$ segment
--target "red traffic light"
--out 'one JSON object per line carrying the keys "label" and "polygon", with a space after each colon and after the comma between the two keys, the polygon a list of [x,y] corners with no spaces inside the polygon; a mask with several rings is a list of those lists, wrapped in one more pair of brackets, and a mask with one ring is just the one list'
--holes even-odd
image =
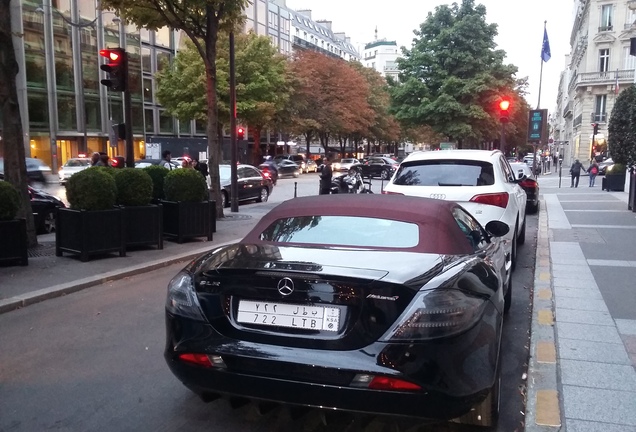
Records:
{"label": "red traffic light", "polygon": [[116,62],[120,61],[122,57],[121,53],[117,50],[105,49],[103,49],[99,51],[100,55],[107,58],[112,62]]}
{"label": "red traffic light", "polygon": [[506,111],[509,109],[510,105],[510,101],[506,100],[502,100],[499,104],[499,106],[502,111]]}
{"label": "red traffic light", "polygon": [[237,139],[244,139],[244,129],[241,127],[240,126],[237,130]]}

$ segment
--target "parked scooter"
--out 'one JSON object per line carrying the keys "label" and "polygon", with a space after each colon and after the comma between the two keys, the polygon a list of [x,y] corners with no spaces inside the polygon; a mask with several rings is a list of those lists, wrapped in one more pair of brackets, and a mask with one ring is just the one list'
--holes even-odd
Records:
{"label": "parked scooter", "polygon": [[352,193],[350,194],[365,193],[373,193],[370,189],[365,186],[365,184],[370,184],[370,182],[364,182],[361,175],[360,171],[356,169],[350,169],[347,173],[333,177],[330,192],[333,194]]}

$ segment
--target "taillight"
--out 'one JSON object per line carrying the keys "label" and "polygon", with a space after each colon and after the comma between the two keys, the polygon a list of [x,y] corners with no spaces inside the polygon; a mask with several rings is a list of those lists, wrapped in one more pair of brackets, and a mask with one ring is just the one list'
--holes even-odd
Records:
{"label": "taillight", "polygon": [[184,362],[194,364],[205,367],[212,367],[213,365],[209,358],[206,354],[188,353],[178,354],[178,359]]}
{"label": "taillight", "polygon": [[470,199],[470,203],[471,202],[496,206],[503,208],[506,208],[509,200],[509,195],[506,191],[501,193],[497,193],[483,194],[476,195]]}
{"label": "taillight", "polygon": [[269,179],[271,176],[269,172],[264,172],[262,173],[264,178]]}
{"label": "taillight", "polygon": [[367,388],[375,390],[404,391],[416,391],[421,390],[421,386],[411,382],[396,378],[363,374],[357,374],[350,385],[354,387]]}
{"label": "taillight", "polygon": [[534,188],[536,187],[536,183],[535,181],[530,179],[527,179],[520,182],[520,186],[523,187],[530,188]]}
{"label": "taillight", "polygon": [[413,301],[411,305],[402,316],[396,326],[391,329],[382,337],[383,341],[425,340],[452,336],[464,332],[473,326],[480,320],[487,303],[486,299],[475,294],[454,289],[434,289],[420,292]]}
{"label": "taillight", "polygon": [[385,190],[381,190],[383,191],[380,193],[385,194],[401,195],[405,195],[403,193],[395,192]]}

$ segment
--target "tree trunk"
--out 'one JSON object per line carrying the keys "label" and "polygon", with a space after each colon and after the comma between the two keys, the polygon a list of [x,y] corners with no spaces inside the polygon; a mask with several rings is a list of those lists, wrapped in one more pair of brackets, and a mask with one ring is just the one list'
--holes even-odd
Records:
{"label": "tree trunk", "polygon": [[211,184],[212,195],[216,201],[216,208],[217,218],[223,218],[223,210],[220,192],[220,182],[219,165],[222,159],[222,150],[218,135],[218,110],[216,81],[217,77],[216,62],[216,46],[218,35],[219,25],[218,18],[216,18],[214,8],[208,4],[207,9],[207,28],[205,44],[206,56],[205,60],[206,74],[207,107],[208,117],[206,131],[208,142],[208,146],[209,164],[208,165]]}
{"label": "tree trunk", "polygon": [[14,185],[18,190],[21,196],[21,207],[18,212],[18,218],[26,218],[28,246],[33,247],[37,245],[37,239],[29,193],[25,159],[26,155],[23,138],[23,132],[16,85],[16,78],[19,70],[14,50],[11,27],[11,0],[0,0],[0,108],[3,125],[2,133],[4,150],[4,177],[6,181]]}
{"label": "tree trunk", "polygon": [[256,166],[260,165],[262,162],[262,157],[260,145],[260,140],[263,126],[253,126],[254,134],[254,141],[253,154],[252,152],[253,165]]}
{"label": "tree trunk", "polygon": [[307,133],[305,134],[306,144],[306,157],[309,158],[310,156],[310,149],[311,135],[313,134]]}

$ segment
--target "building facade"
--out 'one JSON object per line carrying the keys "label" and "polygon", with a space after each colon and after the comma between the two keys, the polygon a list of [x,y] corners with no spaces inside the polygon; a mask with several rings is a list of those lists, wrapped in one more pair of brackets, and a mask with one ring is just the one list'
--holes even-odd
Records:
{"label": "building facade", "polygon": [[377,28],[376,30],[376,36],[374,41],[365,45],[363,52],[363,64],[367,67],[371,68],[375,70],[385,77],[390,77],[397,81],[398,75],[397,59],[399,56],[399,49],[396,41],[389,41],[385,39],[377,40]]}
{"label": "building facade", "polygon": [[[610,115],[619,92],[634,82],[636,65],[636,57],[630,55],[630,37],[636,37],[636,0],[575,0],[574,21],[570,39],[571,51],[569,57],[569,64],[562,76],[567,79],[567,88],[560,87],[558,106],[564,121],[559,133],[569,142],[566,151],[571,156],[564,164],[576,158],[584,162],[588,161],[594,156],[607,153],[607,128]],[[599,133],[592,138],[594,122],[599,125]]]}

